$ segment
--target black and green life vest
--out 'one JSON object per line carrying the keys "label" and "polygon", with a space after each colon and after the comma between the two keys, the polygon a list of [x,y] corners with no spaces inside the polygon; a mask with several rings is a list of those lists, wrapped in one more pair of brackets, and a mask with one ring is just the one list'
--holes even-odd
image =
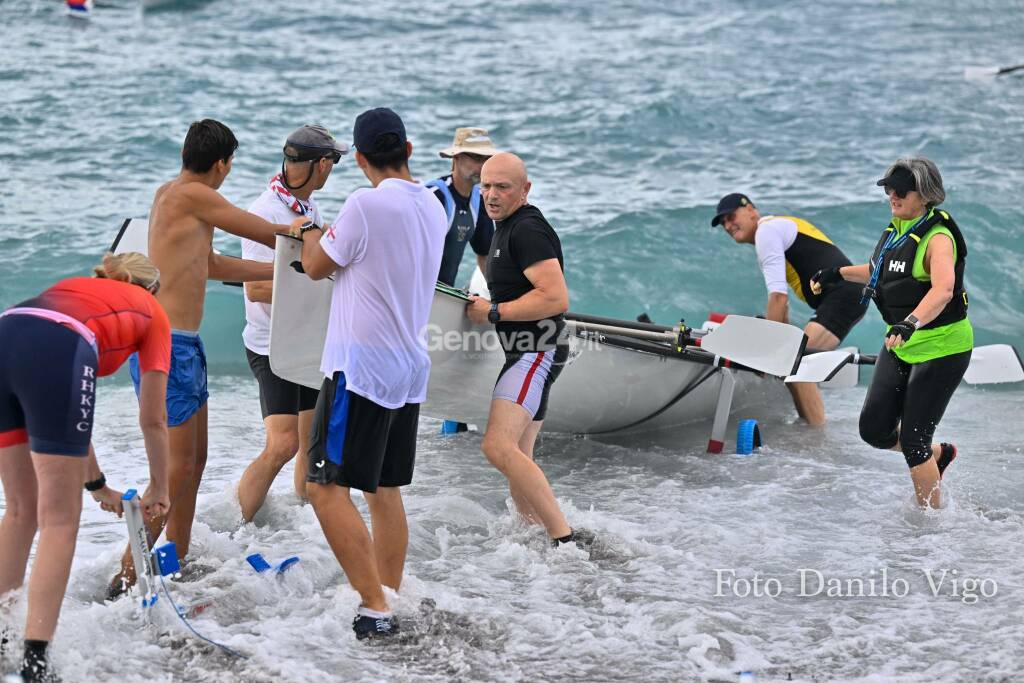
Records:
{"label": "black and green life vest", "polygon": [[932,216],[915,227],[901,243],[885,252],[882,263],[878,263],[882,249],[896,228],[891,222],[883,233],[873,253],[869,266],[873,274],[876,268],[881,268],[875,290],[874,299],[884,321],[890,325],[905,319],[918,305],[931,288],[931,281],[920,281],[913,277],[913,264],[921,241],[932,228],[941,222],[953,236],[956,248],[956,258],[954,266],[955,279],[953,297],[936,318],[920,329],[929,329],[951,324],[967,317],[968,299],[964,284],[965,259],[967,254],[966,243],[956,223],[946,211],[935,210]]}

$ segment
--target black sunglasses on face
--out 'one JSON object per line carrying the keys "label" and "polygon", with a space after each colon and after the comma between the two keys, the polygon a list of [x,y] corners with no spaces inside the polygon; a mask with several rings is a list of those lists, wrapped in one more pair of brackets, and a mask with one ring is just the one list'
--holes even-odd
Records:
{"label": "black sunglasses on face", "polygon": [[894,194],[901,199],[905,199],[908,193],[914,190],[908,189],[898,189],[891,186],[886,186],[885,191],[887,195]]}
{"label": "black sunglasses on face", "polygon": [[335,164],[339,163],[343,155],[342,153],[336,150],[332,150],[332,151],[325,153],[309,155],[285,155],[285,160],[293,162],[300,162],[307,161],[311,163],[315,163],[321,159],[329,159]]}

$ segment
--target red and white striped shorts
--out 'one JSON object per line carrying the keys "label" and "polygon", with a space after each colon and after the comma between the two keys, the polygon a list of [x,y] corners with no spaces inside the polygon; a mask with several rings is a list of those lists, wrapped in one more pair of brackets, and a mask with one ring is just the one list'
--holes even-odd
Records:
{"label": "red and white striped shorts", "polygon": [[531,415],[534,421],[541,421],[545,417],[550,389],[563,368],[568,357],[569,345],[559,344],[552,350],[536,352],[506,352],[506,361],[499,375],[491,399],[502,399],[514,402],[524,407]]}

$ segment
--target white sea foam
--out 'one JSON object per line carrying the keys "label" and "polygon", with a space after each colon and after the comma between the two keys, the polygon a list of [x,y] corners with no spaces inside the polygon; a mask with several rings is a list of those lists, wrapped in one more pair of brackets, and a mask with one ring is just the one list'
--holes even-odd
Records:
{"label": "white sea foam", "polygon": [[[134,600],[99,604],[125,537],[124,524],[88,504],[53,659],[69,680],[309,680],[326,677],[405,680],[732,680],[740,669],[757,672],[760,680],[892,680],[948,679],[970,670],[992,680],[1011,676],[1019,662],[1024,546],[1020,453],[986,425],[1007,423],[1024,404],[1020,391],[960,389],[942,425],[940,436],[960,439],[961,455],[948,473],[945,510],[921,511],[909,504],[910,483],[900,454],[874,451],[858,442],[854,430],[863,389],[826,393],[832,421],[827,432],[770,422],[763,427],[770,446],[751,458],[704,455],[695,443],[615,445],[549,434],[538,455],[572,523],[595,530],[601,541],[592,558],[574,547],[550,549],[542,533],[510,515],[506,486],[479,453],[479,434],[441,437],[433,420],[421,424],[417,476],[405,495],[411,523],[410,555],[403,592],[393,599],[407,633],[383,646],[357,643],[349,626],[358,601],[325,543],[311,507],[297,503],[286,468],[254,523],[242,525],[233,489],[241,470],[261,446],[256,394],[249,378],[212,381],[210,467],[202,489],[190,563],[196,568],[169,586],[178,604],[214,603],[193,621],[199,632],[251,657],[239,662],[191,637],[161,598],[148,626]],[[133,422],[134,396],[127,386],[104,386],[96,434],[100,460],[114,485],[143,484],[146,468]],[[782,590],[776,597],[716,593],[716,568],[740,580],[775,579]],[[256,551],[273,562],[297,554],[302,560],[279,579],[254,573],[243,558]],[[964,578],[989,579],[999,593],[965,603]],[[861,594],[814,592],[819,580],[861,587]],[[894,579],[907,582],[906,597],[891,595]],[[12,616],[19,628],[24,606],[20,601]],[[810,582],[801,596],[801,568]]]}

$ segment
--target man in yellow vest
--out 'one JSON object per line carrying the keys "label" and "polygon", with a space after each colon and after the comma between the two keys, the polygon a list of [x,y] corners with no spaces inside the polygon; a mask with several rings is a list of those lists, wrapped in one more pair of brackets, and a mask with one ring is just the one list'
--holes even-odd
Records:
{"label": "man in yellow vest", "polygon": [[[854,325],[864,316],[867,306],[860,304],[861,288],[853,283],[843,283],[817,294],[810,290],[809,280],[818,270],[849,265],[850,261],[823,232],[807,221],[791,216],[762,215],[746,195],[739,193],[725,195],[718,204],[711,226],[721,226],[738,243],[754,244],[769,295],[765,318],[781,322],[789,323],[789,288],[815,311],[804,329],[808,337],[808,349],[829,350],[836,348]],[[824,424],[825,419],[824,407],[817,386],[811,383],[791,383],[786,385],[790,389],[799,416],[812,425]]]}

